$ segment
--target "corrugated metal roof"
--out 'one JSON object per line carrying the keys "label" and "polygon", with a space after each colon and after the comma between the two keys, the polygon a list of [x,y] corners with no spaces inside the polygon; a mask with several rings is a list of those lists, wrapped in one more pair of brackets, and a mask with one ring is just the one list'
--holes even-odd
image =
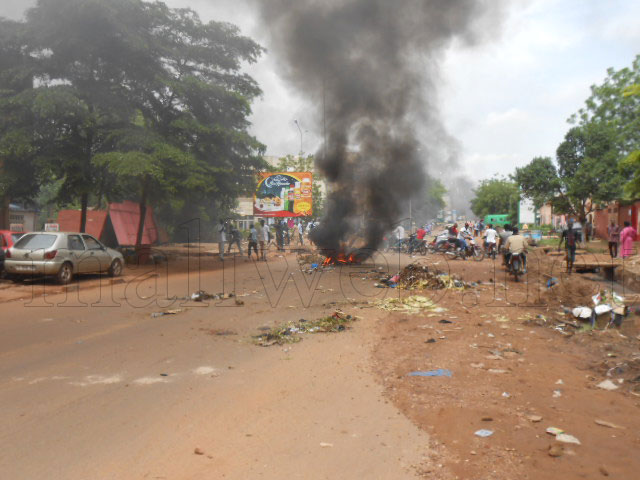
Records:
{"label": "corrugated metal roof", "polygon": [[[102,237],[106,223],[108,212],[101,210],[87,210],[87,217],[85,232],[99,239]],[[81,216],[81,210],[61,210],[58,214],[58,223],[60,226],[60,231],[73,232],[80,232]]]}
{"label": "corrugated metal roof", "polygon": [[[133,246],[136,242],[136,238],[140,215],[140,211],[139,204],[131,201],[126,201],[121,203],[113,203],[109,205],[109,213],[111,220],[117,239],[119,245],[124,246]],[[155,244],[158,240],[158,232],[154,220],[151,206],[147,206],[142,244]]]}

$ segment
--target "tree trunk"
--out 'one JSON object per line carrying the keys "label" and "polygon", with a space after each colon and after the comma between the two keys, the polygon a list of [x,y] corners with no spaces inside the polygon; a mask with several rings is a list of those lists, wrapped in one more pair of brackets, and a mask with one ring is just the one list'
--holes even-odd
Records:
{"label": "tree trunk", "polygon": [[146,214],[147,208],[147,182],[145,181],[143,185],[142,192],[139,204],[140,215],[137,233],[136,238],[136,248],[143,244],[142,243],[144,228]]}
{"label": "tree trunk", "polygon": [[83,193],[81,196],[81,214],[80,229],[80,233],[85,233],[86,231],[87,216],[88,202],[88,193]]}
{"label": "tree trunk", "polygon": [[9,208],[10,200],[7,195],[2,195],[4,196],[0,196],[0,229],[7,230],[10,228],[10,212]]}

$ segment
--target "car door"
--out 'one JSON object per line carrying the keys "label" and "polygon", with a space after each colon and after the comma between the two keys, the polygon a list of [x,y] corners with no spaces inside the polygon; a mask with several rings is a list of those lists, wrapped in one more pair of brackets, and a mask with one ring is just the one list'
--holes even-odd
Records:
{"label": "car door", "polygon": [[111,258],[103,245],[93,237],[89,235],[83,234],[82,236],[88,251],[90,261],[87,262],[87,266],[91,268],[90,272],[102,272],[108,270],[111,262]]}
{"label": "car door", "polygon": [[82,240],[80,235],[68,235],[67,240],[68,252],[73,264],[74,272],[79,273],[83,273],[87,266],[87,261],[85,261],[87,256],[86,248]]}

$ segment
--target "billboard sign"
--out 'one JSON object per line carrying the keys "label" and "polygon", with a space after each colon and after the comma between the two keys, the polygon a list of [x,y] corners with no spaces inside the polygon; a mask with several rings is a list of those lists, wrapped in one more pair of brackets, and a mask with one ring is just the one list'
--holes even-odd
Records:
{"label": "billboard sign", "polygon": [[255,195],[253,208],[254,216],[271,217],[300,217],[312,215],[312,172],[280,172],[278,173],[261,173]]}

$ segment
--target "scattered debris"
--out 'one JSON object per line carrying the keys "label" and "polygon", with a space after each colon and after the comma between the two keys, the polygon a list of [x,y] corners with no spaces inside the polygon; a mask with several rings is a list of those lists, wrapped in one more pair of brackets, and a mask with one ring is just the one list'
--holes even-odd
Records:
{"label": "scattered debris", "polygon": [[321,442],[320,445],[321,448],[331,448],[334,446],[332,445],[334,444],[330,443]]}
{"label": "scattered debris", "polygon": [[438,323],[445,324],[450,324],[455,323],[449,320],[443,319],[442,319],[438,321],[440,322]]}
{"label": "scattered debris", "polygon": [[555,436],[556,440],[563,443],[568,443],[572,444],[581,445],[581,442],[575,437],[571,435],[564,433],[560,433]]}
{"label": "scattered debris", "polygon": [[310,333],[319,333],[340,332],[347,329],[347,325],[358,318],[338,310],[330,316],[324,317],[314,321],[308,321],[304,319],[281,326],[272,328],[267,332],[254,337],[255,343],[261,346],[283,345],[289,343],[296,343],[302,340],[299,334]]}
{"label": "scattered debris", "polygon": [[490,430],[482,429],[478,430],[474,433],[474,434],[479,437],[485,438],[490,436],[493,435],[494,432]]}
{"label": "scattered debris", "polygon": [[453,373],[449,370],[443,369],[435,369],[437,370],[425,371],[414,371],[407,374],[409,376],[434,377],[437,376],[444,376],[451,377]]}
{"label": "scattered debris", "polygon": [[175,315],[182,312],[184,310],[180,309],[175,309],[171,310],[167,310],[162,312],[153,312],[151,315],[152,318],[156,318],[168,315]]}
{"label": "scattered debris", "polygon": [[596,419],[595,422],[598,425],[603,426],[608,428],[619,429],[625,429],[625,427],[617,425],[613,423],[607,421]]}
{"label": "scattered debris", "polygon": [[597,387],[605,390],[612,391],[618,389],[619,387],[610,380],[609,381],[608,379],[603,381],[596,385]]}
{"label": "scattered debris", "polygon": [[530,421],[534,423],[537,423],[542,421],[543,419],[543,417],[539,415],[528,415],[526,418]]}
{"label": "scattered debris", "polygon": [[553,393],[552,397],[555,398],[560,398],[562,396],[562,392],[559,390],[554,390]]}
{"label": "scattered debris", "polygon": [[564,446],[561,444],[555,444],[550,446],[548,451],[548,455],[552,457],[559,457],[563,455],[564,451]]}
{"label": "scattered debris", "polygon": [[428,268],[428,266],[417,263],[408,264],[400,273],[396,281],[399,287],[407,290],[420,289],[431,289],[435,290],[446,289],[457,289],[461,290],[467,288],[469,285],[461,280],[457,276],[452,276],[438,270]]}
{"label": "scattered debris", "polygon": [[403,312],[409,314],[418,314],[425,310],[426,310],[436,313],[441,313],[447,310],[445,308],[439,307],[429,298],[422,296],[410,296],[403,299],[395,297],[377,301],[375,305],[382,310]]}
{"label": "scattered debris", "polygon": [[238,333],[232,330],[224,329],[212,329],[200,328],[200,330],[205,332],[210,335],[217,336],[229,336],[238,335]]}
{"label": "scattered debris", "polygon": [[215,299],[215,300],[220,299],[220,295],[213,295],[208,293],[204,291],[198,291],[193,293],[190,297],[190,299],[196,302],[202,302],[206,300]]}
{"label": "scattered debris", "polygon": [[199,455],[204,455],[204,451],[203,450],[199,448],[195,448],[194,450],[194,454]]}
{"label": "scattered debris", "polygon": [[556,427],[549,427],[546,429],[546,433],[556,436],[556,435],[564,433],[565,432],[561,429]]}

